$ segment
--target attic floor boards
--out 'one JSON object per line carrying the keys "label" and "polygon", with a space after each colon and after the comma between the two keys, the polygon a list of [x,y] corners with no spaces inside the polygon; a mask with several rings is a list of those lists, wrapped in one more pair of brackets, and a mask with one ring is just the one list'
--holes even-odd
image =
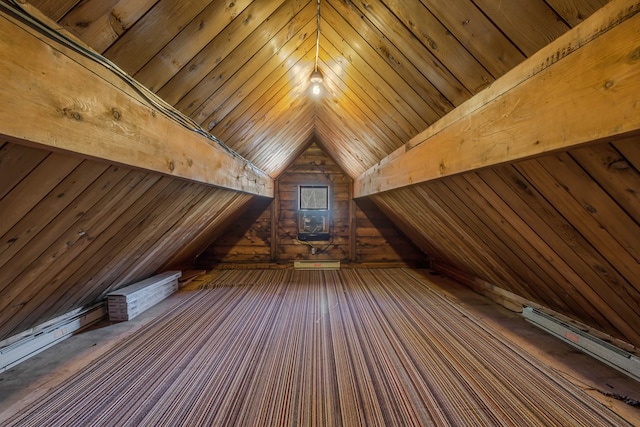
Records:
{"label": "attic floor boards", "polygon": [[[162,424],[162,413],[194,425],[193,415],[213,418],[213,424],[298,425],[353,425],[430,424],[577,425],[578,421],[563,417],[598,417],[590,409],[601,407],[593,397],[634,424],[640,424],[640,411],[597,391],[640,398],[640,386],[528,325],[521,318],[445,278],[396,269],[331,272],[251,271],[223,272],[216,277],[213,290],[180,293],[133,320],[80,334],[0,376],[0,421],[56,395],[61,396],[32,412],[38,415],[88,416],[102,408],[103,424]],[[68,405],[60,402],[62,396],[72,398]],[[131,364],[138,357],[142,370]],[[124,376],[117,376],[125,369],[133,370]]]}

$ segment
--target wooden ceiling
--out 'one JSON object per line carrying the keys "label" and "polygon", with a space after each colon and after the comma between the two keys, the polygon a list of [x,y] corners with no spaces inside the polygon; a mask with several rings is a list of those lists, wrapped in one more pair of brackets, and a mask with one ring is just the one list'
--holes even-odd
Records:
{"label": "wooden ceiling", "polygon": [[321,1],[318,67],[324,77],[323,90],[319,98],[310,94],[310,77],[315,64],[318,3],[314,0],[191,0],[32,0],[32,5],[201,125],[235,151],[275,178],[310,144],[315,141],[354,179],[506,72],[602,7],[607,0],[453,0]]}

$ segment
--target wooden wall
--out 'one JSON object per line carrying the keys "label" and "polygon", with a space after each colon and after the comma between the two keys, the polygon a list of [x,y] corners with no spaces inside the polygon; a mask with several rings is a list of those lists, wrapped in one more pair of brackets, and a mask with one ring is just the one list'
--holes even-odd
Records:
{"label": "wooden wall", "polygon": [[[201,268],[211,268],[222,263],[277,263],[288,264],[295,260],[326,259],[360,263],[405,263],[416,266],[425,260],[425,255],[403,235],[371,201],[365,200],[354,203],[351,197],[352,180],[316,144],[312,144],[298,159],[293,162],[277,180],[276,200],[272,201],[260,199],[254,200],[246,211],[205,251],[198,257],[197,266]],[[329,184],[331,188],[332,221],[331,226],[332,239],[328,241],[310,242],[318,251],[315,255],[311,255],[311,247],[297,239],[297,189],[299,184]]]}
{"label": "wooden wall", "polygon": [[258,264],[271,262],[271,211],[272,199],[254,199],[243,212],[239,212],[234,215],[235,221],[204,251],[197,257],[196,267],[200,269],[209,269],[219,262],[231,263],[247,263]]}
{"label": "wooden wall", "polygon": [[25,330],[72,309],[99,301],[109,291],[150,276],[159,271],[184,264],[191,265],[193,259],[233,217],[233,213],[251,200],[252,196],[145,172],[11,143],[0,143],[0,150],[0,282],[0,340]]}
{"label": "wooden wall", "polygon": [[426,265],[427,258],[425,254],[415,246],[385,214],[369,199],[356,200],[355,218],[356,225],[355,261],[361,263],[392,262],[401,261],[410,265],[421,266]]}
{"label": "wooden wall", "polygon": [[513,164],[501,166],[383,193],[372,197],[385,213],[430,256],[435,266],[451,273],[492,284],[544,305],[636,345],[640,345],[640,198],[640,137],[610,143],[603,143]]}
{"label": "wooden wall", "polygon": [[[317,145],[313,144],[292,163],[278,179],[277,188],[278,205],[275,214],[277,218],[276,247],[276,260],[284,262],[307,259],[321,260],[328,259],[347,261],[352,258],[351,241],[352,225],[350,219],[350,212],[352,181]],[[299,184],[312,185],[329,185],[331,214],[330,223],[331,240],[327,242],[312,242],[319,252],[315,255],[311,255],[311,247],[297,240],[297,221],[298,188]]]}

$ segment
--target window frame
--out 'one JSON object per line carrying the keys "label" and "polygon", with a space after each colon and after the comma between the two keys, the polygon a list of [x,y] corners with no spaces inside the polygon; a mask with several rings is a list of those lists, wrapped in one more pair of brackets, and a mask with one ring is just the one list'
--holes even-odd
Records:
{"label": "window frame", "polygon": [[[331,202],[330,204],[331,196],[331,190],[329,185],[325,184],[299,184],[298,187],[298,201],[297,205],[298,207],[298,211],[331,211]],[[302,207],[303,200],[303,196],[302,194],[304,189],[324,189],[325,191],[326,204],[325,207],[315,208]]]}
{"label": "window frame", "polygon": [[[297,198],[297,234],[298,240],[305,241],[329,241],[331,238],[331,210],[332,204],[331,200],[332,194],[332,185],[324,183],[307,183],[298,185]],[[303,208],[302,197],[303,189],[313,188],[325,189],[326,193],[326,205],[318,208]],[[323,222],[324,226],[321,230],[312,232],[304,231],[304,222],[310,217],[321,217]]]}

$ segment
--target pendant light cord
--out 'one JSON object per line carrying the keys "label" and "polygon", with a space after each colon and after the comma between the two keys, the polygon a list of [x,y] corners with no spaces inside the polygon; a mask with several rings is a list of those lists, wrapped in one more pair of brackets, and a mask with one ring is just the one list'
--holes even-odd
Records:
{"label": "pendant light cord", "polygon": [[318,70],[319,52],[320,30],[320,0],[317,0],[317,25],[316,42],[315,63],[315,67],[314,71],[317,72]]}

